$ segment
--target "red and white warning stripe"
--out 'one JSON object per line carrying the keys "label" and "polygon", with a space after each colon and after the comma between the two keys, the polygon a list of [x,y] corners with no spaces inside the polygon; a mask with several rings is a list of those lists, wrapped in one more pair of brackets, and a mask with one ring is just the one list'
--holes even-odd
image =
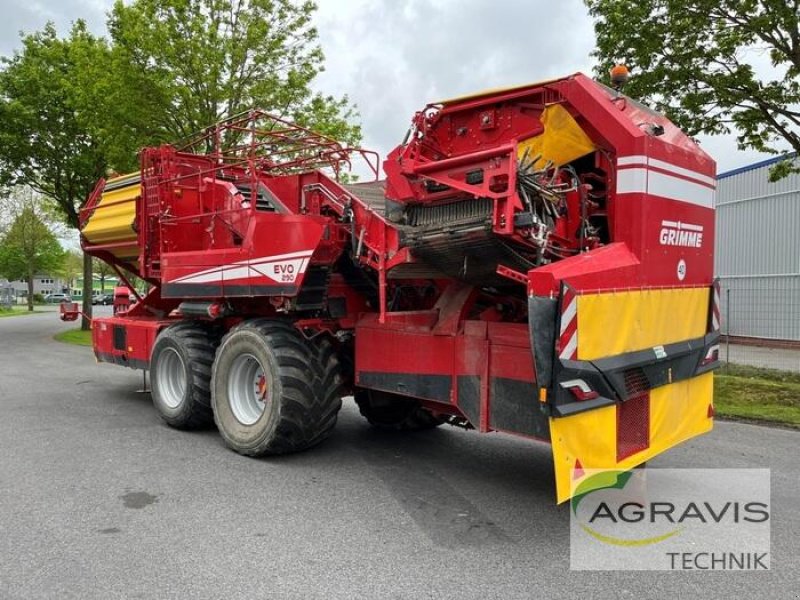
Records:
{"label": "red and white warning stripe", "polygon": [[562,308],[559,341],[559,359],[574,360],[577,358],[578,337],[577,327],[578,323],[577,318],[577,296],[575,292],[572,288],[565,285],[561,305]]}
{"label": "red and white warning stripe", "polygon": [[711,332],[720,331],[720,285],[719,280],[715,280],[712,287],[712,296],[711,319]]}

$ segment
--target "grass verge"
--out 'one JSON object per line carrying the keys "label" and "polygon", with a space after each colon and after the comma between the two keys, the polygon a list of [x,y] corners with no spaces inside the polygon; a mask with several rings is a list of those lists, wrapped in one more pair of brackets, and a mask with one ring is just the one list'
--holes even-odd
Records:
{"label": "grass verge", "polygon": [[717,416],[767,423],[775,423],[800,429],[800,373],[796,373],[736,365],[728,365],[715,373],[714,402]]}
{"label": "grass verge", "polygon": [[25,315],[38,314],[42,314],[43,311],[36,310],[35,308],[33,312],[28,311],[27,306],[15,306],[11,308],[0,307],[0,318],[7,317],[21,316]]}
{"label": "grass verge", "polygon": [[92,346],[91,332],[90,330],[86,331],[79,329],[72,329],[61,332],[55,335],[54,339],[61,342],[82,346]]}

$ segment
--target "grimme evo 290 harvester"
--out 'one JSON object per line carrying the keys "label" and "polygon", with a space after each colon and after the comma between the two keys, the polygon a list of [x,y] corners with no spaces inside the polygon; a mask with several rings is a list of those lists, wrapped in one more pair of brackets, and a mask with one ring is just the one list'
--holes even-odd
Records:
{"label": "grimme evo 290 harvester", "polygon": [[[140,173],[99,181],[81,213],[84,251],[148,282],[150,290],[127,310],[92,323],[96,359],[150,371],[153,402],[166,423],[191,429],[214,420],[227,446],[251,456],[301,451],[325,439],[334,427],[343,395],[353,394],[363,416],[376,427],[423,430],[447,423],[480,430],[509,432],[553,444],[558,501],[567,499],[586,468],[631,468],[712,427],[712,372],[718,361],[718,295],[712,280],[715,162],[663,116],[579,73],[560,79],[431,103],[414,116],[407,137],[382,163],[386,178],[380,181],[375,157],[256,110],[219,123],[180,148],[168,145],[142,150]],[[339,173],[358,152],[370,160],[377,179],[366,183],[341,183]]]}

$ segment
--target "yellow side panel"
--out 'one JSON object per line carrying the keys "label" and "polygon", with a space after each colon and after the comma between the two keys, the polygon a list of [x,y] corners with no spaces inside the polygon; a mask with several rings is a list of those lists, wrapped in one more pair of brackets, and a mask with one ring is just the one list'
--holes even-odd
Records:
{"label": "yellow side panel", "polygon": [[[91,244],[101,244],[125,242],[136,243],[137,235],[133,228],[136,212],[136,200],[140,194],[140,186],[138,182],[132,182],[131,184],[102,194],[101,198],[95,210],[81,232]],[[116,183],[132,176],[125,176],[121,178],[110,180],[106,183]]]}
{"label": "yellow side panel", "polygon": [[579,295],[577,308],[578,322],[578,360],[592,360],[700,337],[706,333],[710,288],[698,288],[676,288],[661,290],[641,290]]}
{"label": "yellow side panel", "polygon": [[568,163],[595,150],[595,146],[590,139],[566,109],[560,104],[553,104],[546,107],[542,113],[541,120],[544,127],[544,133],[518,143],[518,154],[520,158],[527,152],[529,160],[541,155],[535,166],[542,167],[548,161],[552,161],[555,165],[560,166]]}
{"label": "yellow side panel", "polygon": [[617,463],[616,457],[617,423],[617,406],[610,406],[567,417],[550,419],[551,434],[556,478],[557,502],[569,500],[573,484],[579,480],[574,469],[578,460],[582,469],[630,469],[654,457],[684,441],[711,430],[714,421],[708,415],[708,407],[712,400],[713,386],[713,373],[707,373],[697,377],[650,390],[650,447]]}

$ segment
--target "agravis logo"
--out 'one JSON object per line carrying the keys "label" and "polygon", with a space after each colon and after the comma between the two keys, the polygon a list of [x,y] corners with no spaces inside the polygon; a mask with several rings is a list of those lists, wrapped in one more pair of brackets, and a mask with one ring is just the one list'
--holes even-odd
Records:
{"label": "agravis logo", "polygon": [[588,470],[575,483],[570,506],[571,530],[571,565],[572,569],[669,570],[753,570],[769,568],[770,510],[769,470],[681,469],[640,469],[632,471],[612,470]]}
{"label": "agravis logo", "polygon": [[[618,522],[607,502],[599,502],[586,523],[579,523],[581,528],[600,542],[613,545],[630,547],[650,545],[666,540],[680,532],[680,528],[676,528],[659,535],[639,538],[625,539],[601,533],[591,525],[596,519],[610,519],[614,522]],[[571,501],[571,507],[574,517],[578,517],[578,506],[583,499],[594,492],[604,489],[623,489],[631,481],[634,471],[618,471],[610,470],[596,473],[588,477],[579,484]],[[640,509],[644,508],[642,504],[630,502],[619,505],[619,520],[628,521],[628,517],[624,515],[629,507]]]}

